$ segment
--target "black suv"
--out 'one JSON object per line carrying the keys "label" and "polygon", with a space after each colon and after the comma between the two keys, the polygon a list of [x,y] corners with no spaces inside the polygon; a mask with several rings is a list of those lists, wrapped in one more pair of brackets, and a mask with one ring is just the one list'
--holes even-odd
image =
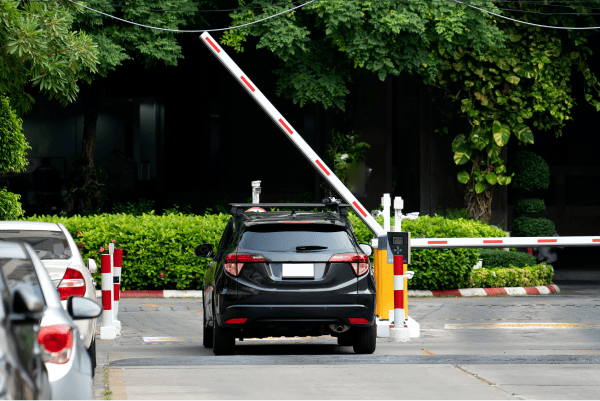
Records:
{"label": "black suv", "polygon": [[[211,244],[198,245],[195,252],[197,256],[213,259],[205,273],[203,291],[204,324],[203,345],[212,349],[215,355],[229,355],[234,353],[236,338],[262,338],[272,336],[319,336],[328,334],[337,337],[340,345],[353,346],[355,353],[372,354],[376,347],[375,302],[375,283],[369,259],[372,249],[370,245],[358,243],[347,215],[347,204],[330,203],[302,204],[241,204],[230,204],[232,216],[223,234],[216,253]],[[294,210],[261,212],[262,208],[290,208]],[[307,208],[320,211],[300,211]]]}

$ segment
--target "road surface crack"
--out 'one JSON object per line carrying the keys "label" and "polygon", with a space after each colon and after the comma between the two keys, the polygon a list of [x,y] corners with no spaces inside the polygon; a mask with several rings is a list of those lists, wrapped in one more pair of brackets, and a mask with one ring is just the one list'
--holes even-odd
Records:
{"label": "road surface crack", "polygon": [[491,382],[475,373],[469,371],[463,368],[462,366],[458,365],[454,365],[455,367],[464,372],[476,378],[482,382],[498,389],[503,392],[504,392],[509,395],[521,400],[523,399],[515,393],[510,393],[507,391],[503,389],[494,383]]}

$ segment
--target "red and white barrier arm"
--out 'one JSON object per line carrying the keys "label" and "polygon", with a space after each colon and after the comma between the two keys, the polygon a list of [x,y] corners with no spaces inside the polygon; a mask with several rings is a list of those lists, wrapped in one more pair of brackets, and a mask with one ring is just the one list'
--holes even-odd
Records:
{"label": "red and white barrier arm", "polygon": [[567,236],[563,237],[511,237],[489,238],[411,238],[411,249],[457,248],[498,248],[521,247],[542,247],[546,246],[563,247],[600,246],[600,236]]}
{"label": "red and white barrier arm", "polygon": [[260,91],[257,87],[248,77],[224,51],[213,37],[206,32],[201,35],[201,40],[207,47],[228,70],[240,84],[263,109],[266,113],[303,154],[313,166],[325,179],[354,210],[358,216],[376,236],[380,236],[385,235],[385,231],[358,201],[346,187],[325,164],[312,149],[284,118],[278,111]]}

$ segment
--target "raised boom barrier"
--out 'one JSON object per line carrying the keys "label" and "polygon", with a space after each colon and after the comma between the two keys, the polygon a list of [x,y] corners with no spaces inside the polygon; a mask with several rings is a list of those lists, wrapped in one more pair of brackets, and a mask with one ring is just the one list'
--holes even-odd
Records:
{"label": "raised boom barrier", "polygon": [[232,75],[249,94],[263,109],[266,113],[275,123],[285,135],[296,146],[312,165],[335,190],[343,200],[350,204],[358,216],[376,236],[381,236],[385,235],[385,231],[352,194],[325,163],[312,149],[292,126],[278,111],[249,78],[226,53],[209,33],[205,32],[200,36],[201,40],[206,46],[229,71]]}

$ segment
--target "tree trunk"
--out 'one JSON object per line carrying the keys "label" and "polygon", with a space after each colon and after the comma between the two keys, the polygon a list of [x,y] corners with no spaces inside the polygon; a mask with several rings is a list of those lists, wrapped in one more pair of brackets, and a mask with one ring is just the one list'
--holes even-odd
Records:
{"label": "tree trunk", "polygon": [[84,114],[84,125],[82,147],[81,155],[84,165],[93,170],[96,145],[97,122],[101,105],[104,97],[104,82],[101,80],[96,80],[89,84],[84,84],[82,87]]}
{"label": "tree trunk", "polygon": [[[465,194],[465,202],[467,210],[473,219],[484,222],[488,224],[491,222],[492,212],[493,186],[488,184],[487,188],[481,193],[477,194],[475,190],[475,184],[474,173],[476,166],[480,164],[480,159],[476,158],[473,162],[471,174],[471,178],[467,184],[467,190]],[[493,167],[490,164],[489,158],[487,158],[487,168],[481,171],[484,177],[488,172],[493,171]]]}

